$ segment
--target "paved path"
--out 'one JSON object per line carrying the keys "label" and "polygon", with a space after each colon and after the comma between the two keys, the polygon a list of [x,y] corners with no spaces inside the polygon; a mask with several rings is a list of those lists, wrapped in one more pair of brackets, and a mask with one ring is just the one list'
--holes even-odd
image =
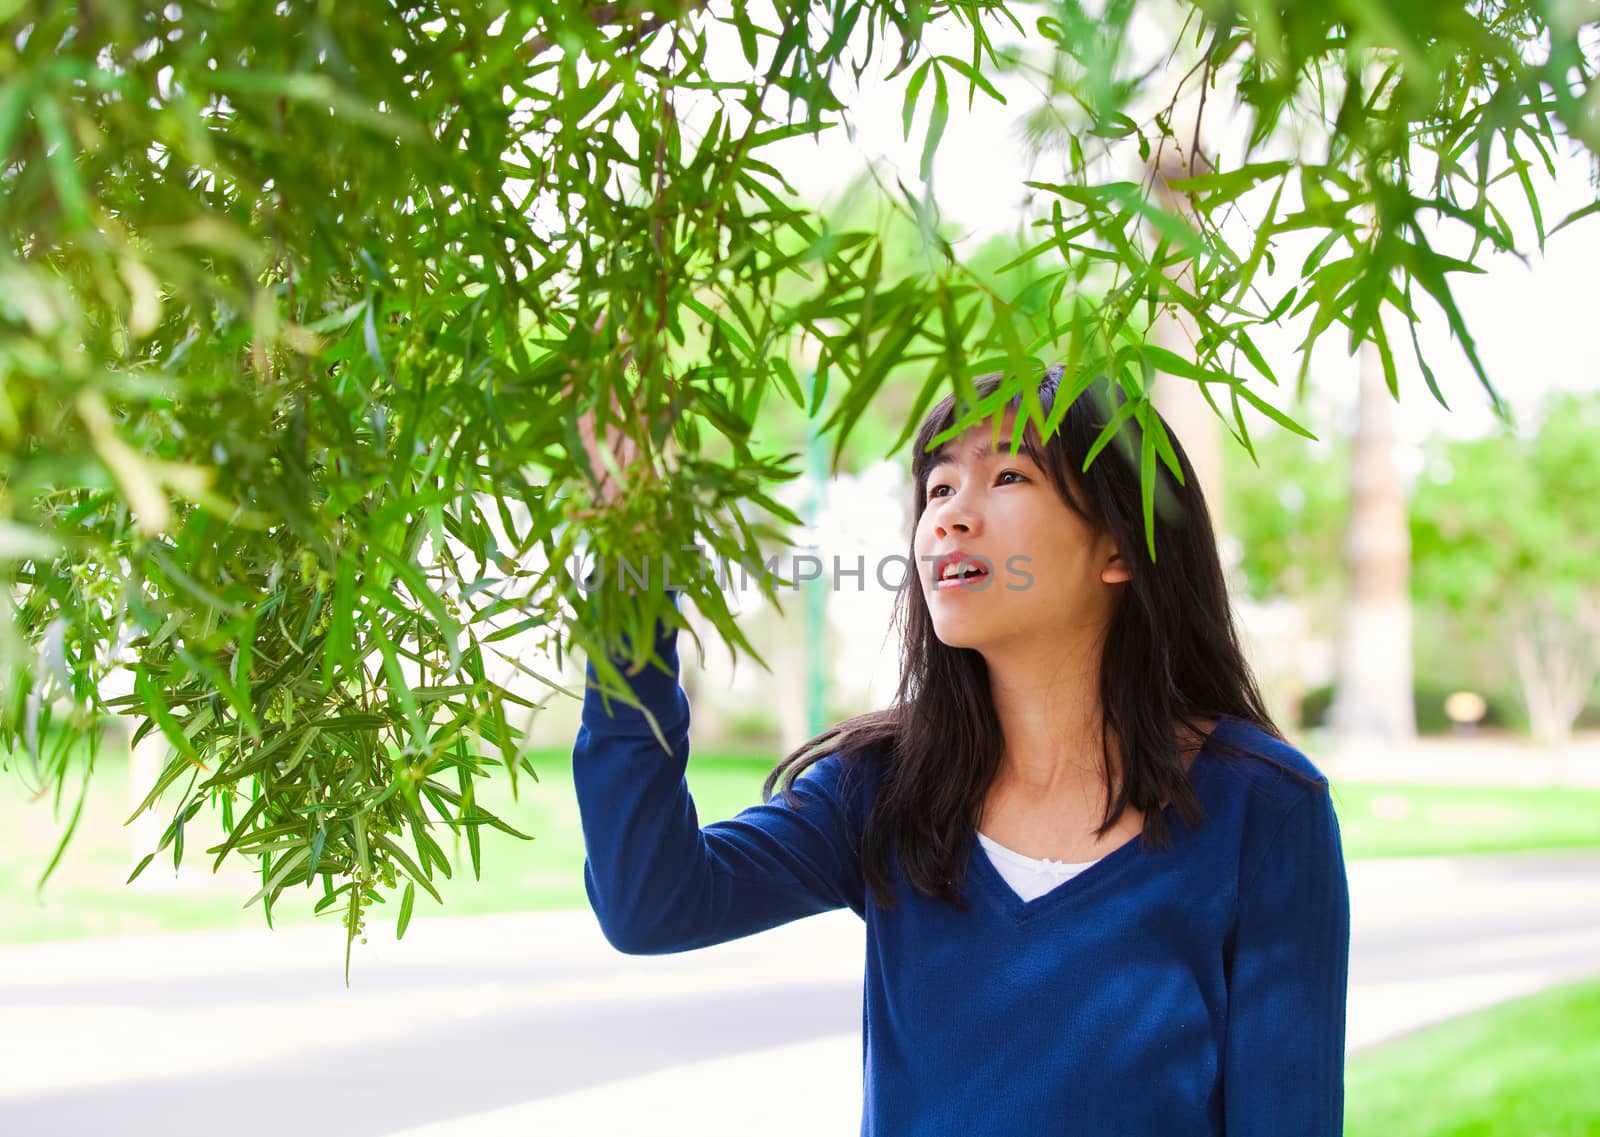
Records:
{"label": "paved path", "polygon": [[[766,1111],[765,1134],[850,1134],[859,1126],[862,924],[849,912],[828,913],[740,941],[677,956],[623,957],[606,945],[587,910],[522,916],[417,920],[401,944],[381,933],[356,952],[349,990],[343,984],[341,932],[335,925],[268,932],[201,933],[0,947],[0,1128],[7,1137],[253,1135],[336,1132],[354,1137],[464,1137],[745,1133],[753,1111]],[[1350,867],[1355,928],[1348,1036],[1352,1049],[1482,1006],[1600,971],[1600,853],[1356,861]],[[794,1072],[803,1071],[811,1090],[793,1099]]]}

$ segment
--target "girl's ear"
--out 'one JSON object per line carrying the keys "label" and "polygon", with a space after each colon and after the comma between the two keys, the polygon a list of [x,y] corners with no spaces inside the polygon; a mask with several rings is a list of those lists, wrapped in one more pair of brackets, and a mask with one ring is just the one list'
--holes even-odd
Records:
{"label": "girl's ear", "polygon": [[1102,570],[1102,581],[1109,584],[1130,582],[1132,578],[1131,570],[1119,553],[1113,551]]}

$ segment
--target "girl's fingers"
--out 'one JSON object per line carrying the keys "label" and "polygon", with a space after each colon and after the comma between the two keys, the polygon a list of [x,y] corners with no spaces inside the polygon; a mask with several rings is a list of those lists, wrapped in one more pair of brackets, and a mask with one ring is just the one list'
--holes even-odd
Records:
{"label": "girl's fingers", "polygon": [[[611,504],[623,492],[606,461],[607,455],[625,478],[631,477],[641,458],[642,447],[635,432],[646,430],[644,420],[632,421],[627,417],[620,384],[611,388],[608,393],[609,414],[603,433],[603,443],[598,428],[598,407],[587,408],[579,417],[577,426],[600,503]],[[560,392],[565,399],[576,399],[576,380],[569,379]]]}

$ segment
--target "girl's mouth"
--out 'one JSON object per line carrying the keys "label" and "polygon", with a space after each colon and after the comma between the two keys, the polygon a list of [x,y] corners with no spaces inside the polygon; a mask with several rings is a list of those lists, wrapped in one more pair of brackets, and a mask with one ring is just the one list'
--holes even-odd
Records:
{"label": "girl's mouth", "polygon": [[988,574],[980,564],[968,563],[963,566],[956,566],[964,569],[964,573],[960,575],[953,575],[939,579],[935,583],[935,590],[953,590],[965,587],[969,587],[973,584],[987,579]]}

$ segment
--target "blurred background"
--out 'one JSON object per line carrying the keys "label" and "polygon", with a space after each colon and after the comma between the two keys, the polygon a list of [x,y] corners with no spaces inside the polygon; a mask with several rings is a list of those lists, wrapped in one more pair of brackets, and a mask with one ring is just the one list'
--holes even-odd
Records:
{"label": "blurred background", "polygon": [[[1376,359],[1319,346],[1305,389],[1261,392],[1318,436],[1314,443],[1257,419],[1257,464],[1178,380],[1161,408],[1202,472],[1251,659],[1278,724],[1333,780],[1355,908],[1347,1114],[1350,1134],[1600,1133],[1600,621],[1600,368],[1586,334],[1595,312],[1600,219],[1591,219],[1529,259],[1484,253],[1461,298],[1480,353],[1514,410],[1514,426],[1493,417],[1465,363],[1437,374],[1449,411],[1402,362],[1399,398],[1390,395]],[[839,912],[681,958],[622,958],[602,941],[587,908],[569,756],[579,705],[558,699],[532,719],[537,783],[485,785],[479,798],[533,841],[485,831],[482,878],[441,881],[442,907],[423,897],[403,944],[380,922],[343,976],[343,931],[287,897],[266,932],[259,909],[240,906],[256,885],[237,857],[213,872],[200,851],[223,839],[209,812],[190,822],[182,872],[159,862],[125,885],[168,822],[153,810],[130,821],[168,757],[160,741],[106,747],[76,833],[44,891],[35,890],[74,804],[33,801],[20,780],[0,780],[0,1133],[385,1133],[740,1133],[758,1109],[765,1133],[852,1133],[860,1115],[860,924]],[[760,450],[805,454],[809,475],[789,484],[783,500],[806,520],[787,553],[817,556],[825,570],[777,610],[751,587],[726,589],[746,636],[770,666],[731,659],[707,629],[704,656],[680,642],[694,719],[689,781],[703,825],[754,804],[772,764],[826,724],[889,702],[898,676],[890,591],[875,572],[910,546],[909,453],[883,453],[904,427],[914,392],[888,390],[869,412],[830,478],[807,420],[781,400],[761,423]],[[1014,188],[1050,165],[1050,136],[1029,124],[1027,90],[1000,78],[1012,101],[953,116],[934,168],[942,228],[976,272],[994,272],[1016,256],[1029,204]],[[857,130],[796,143],[783,173],[842,225],[875,214],[875,189],[919,162],[901,133],[901,104],[864,76],[852,107]],[[1589,160],[1569,153],[1538,186],[1552,216],[1592,195]],[[1286,371],[1299,365],[1292,328],[1261,349]],[[1424,344],[1450,343],[1443,317],[1414,329]],[[565,679],[581,688],[582,659],[566,660]],[[806,1097],[777,1105],[800,1072]],[[903,256],[920,256],[919,234],[907,228]],[[832,565],[865,572],[830,580]]]}

